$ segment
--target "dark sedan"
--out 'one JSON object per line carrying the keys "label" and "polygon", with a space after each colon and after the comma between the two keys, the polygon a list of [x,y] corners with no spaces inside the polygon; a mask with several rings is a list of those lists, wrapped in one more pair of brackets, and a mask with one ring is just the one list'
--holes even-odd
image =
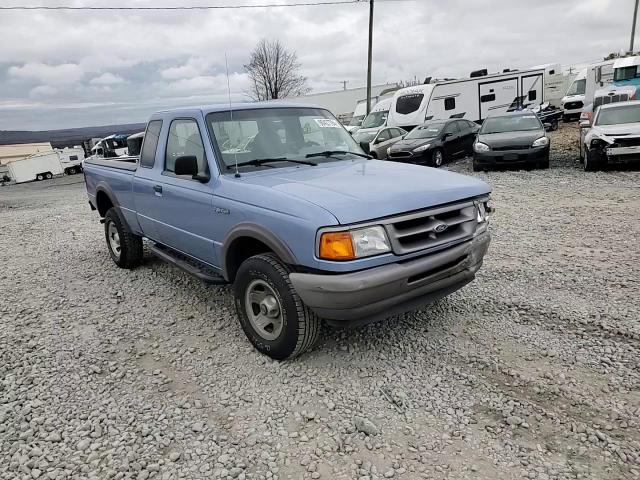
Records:
{"label": "dark sedan", "polygon": [[529,168],[549,168],[549,160],[550,141],[546,134],[544,126],[534,113],[520,111],[487,118],[480,129],[476,141],[473,146],[473,170],[478,171],[498,166],[513,166]]}
{"label": "dark sedan", "polygon": [[423,164],[438,167],[448,160],[457,156],[462,156],[472,153],[472,147],[474,139],[479,127],[473,122],[462,119],[449,119],[447,120],[435,120],[429,121],[415,128],[402,139],[391,146],[387,151],[389,160]]}

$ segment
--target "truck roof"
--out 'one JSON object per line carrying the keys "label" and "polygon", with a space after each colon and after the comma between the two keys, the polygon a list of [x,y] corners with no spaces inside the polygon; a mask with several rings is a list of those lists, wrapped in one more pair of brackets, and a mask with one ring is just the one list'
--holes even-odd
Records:
{"label": "truck roof", "polygon": [[291,108],[312,108],[327,109],[316,105],[274,100],[273,101],[255,102],[231,103],[225,103],[200,106],[184,107],[162,110],[153,115],[159,116],[169,113],[173,114],[191,111],[200,111],[205,115],[211,113],[228,111],[230,110],[235,111],[255,109]]}

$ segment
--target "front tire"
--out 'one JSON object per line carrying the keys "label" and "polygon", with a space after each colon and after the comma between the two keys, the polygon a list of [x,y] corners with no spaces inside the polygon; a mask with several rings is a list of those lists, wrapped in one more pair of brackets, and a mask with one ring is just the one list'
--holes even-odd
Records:
{"label": "front tire", "polygon": [[38,174],[36,177],[36,181],[41,181],[45,179],[43,178],[45,178],[43,174]]}
{"label": "front tire", "polygon": [[444,161],[444,154],[442,150],[438,148],[433,151],[431,159],[431,166],[438,168],[443,165]]}
{"label": "front tire", "polygon": [[584,171],[590,172],[600,170],[602,167],[602,162],[598,157],[597,153],[592,151],[586,150],[585,152],[583,164]]}
{"label": "front tire", "polygon": [[143,246],[141,237],[132,233],[129,229],[120,211],[113,206],[107,211],[104,222],[105,230],[105,237],[109,253],[115,264],[121,268],[127,269],[131,269],[137,266],[141,263],[143,256]]}
{"label": "front tire", "polygon": [[294,358],[309,349],[317,342],[321,321],[309,308],[305,306],[289,280],[290,269],[271,252],[251,257],[243,262],[238,270],[234,284],[235,307],[243,330],[249,340],[257,350],[274,359],[279,360]]}

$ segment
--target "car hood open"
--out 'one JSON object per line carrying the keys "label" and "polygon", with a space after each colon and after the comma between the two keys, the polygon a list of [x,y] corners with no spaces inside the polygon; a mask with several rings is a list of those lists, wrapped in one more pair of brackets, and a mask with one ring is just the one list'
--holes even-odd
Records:
{"label": "car hood open", "polygon": [[490,193],[490,187],[484,182],[475,178],[440,169],[375,160],[358,160],[324,163],[314,167],[287,168],[256,172],[242,177],[242,181],[265,187],[319,206],[333,214],[340,224],[352,224],[445,204]]}

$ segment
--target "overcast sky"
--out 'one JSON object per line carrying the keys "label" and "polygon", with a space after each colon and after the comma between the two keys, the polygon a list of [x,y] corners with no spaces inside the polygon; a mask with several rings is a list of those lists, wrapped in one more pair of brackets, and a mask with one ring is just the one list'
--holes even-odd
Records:
{"label": "overcast sky", "polygon": [[[233,100],[246,100],[247,81],[243,66],[256,42],[263,37],[280,39],[286,46],[297,51],[303,72],[314,92],[340,89],[342,80],[349,80],[349,87],[364,86],[366,79],[368,4],[236,10],[116,12],[102,11],[0,11],[0,130],[47,129],[145,121],[150,113],[164,107],[226,101],[225,52],[228,56]],[[608,53],[628,48],[634,0],[382,0],[376,3],[373,83],[393,82],[413,78],[466,76],[473,70],[485,67],[495,71],[506,67],[519,68],[545,63],[577,64],[600,59]],[[31,0],[2,0],[1,5],[72,5],[109,6],[209,5],[292,3],[296,0]]]}

